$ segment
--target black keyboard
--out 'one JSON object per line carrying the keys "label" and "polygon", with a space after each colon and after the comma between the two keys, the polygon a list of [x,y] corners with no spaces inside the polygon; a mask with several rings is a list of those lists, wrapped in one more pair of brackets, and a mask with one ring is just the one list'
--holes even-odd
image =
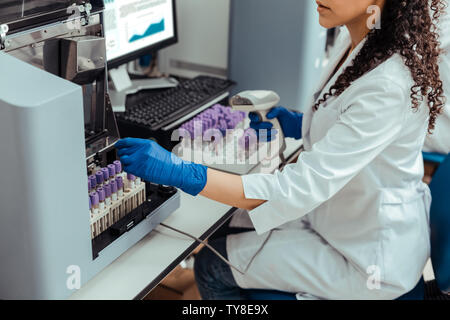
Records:
{"label": "black keyboard", "polygon": [[179,85],[164,92],[149,96],[148,98],[137,104],[126,108],[126,112],[116,114],[117,119],[132,124],[144,126],[151,130],[156,131],[174,122],[210,102],[218,97],[236,84],[232,81],[206,76],[200,76],[193,79],[181,81]]}

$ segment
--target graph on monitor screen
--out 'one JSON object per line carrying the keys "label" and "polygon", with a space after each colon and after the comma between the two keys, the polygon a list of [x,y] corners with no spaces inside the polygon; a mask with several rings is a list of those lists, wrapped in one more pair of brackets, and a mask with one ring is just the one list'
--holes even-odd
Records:
{"label": "graph on monitor screen", "polygon": [[148,25],[148,27],[142,29],[143,25],[145,27],[145,25],[143,21],[141,21],[135,24],[131,24],[129,28],[129,33],[128,42],[130,43],[134,42],[150,37],[154,36],[154,35],[164,31],[165,29],[165,22],[164,18],[161,18],[159,22],[152,23]]}
{"label": "graph on monitor screen", "polygon": [[173,5],[171,0],[107,0],[105,3],[105,30],[108,60],[116,58],[152,45],[170,38],[174,36],[174,26]]}

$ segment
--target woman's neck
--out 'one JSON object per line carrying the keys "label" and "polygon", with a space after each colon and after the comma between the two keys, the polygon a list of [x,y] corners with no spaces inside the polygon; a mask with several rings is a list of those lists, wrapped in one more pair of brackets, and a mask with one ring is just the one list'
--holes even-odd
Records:
{"label": "woman's neck", "polygon": [[365,16],[346,24],[346,28],[347,28],[350,34],[351,39],[351,43],[350,54],[358,45],[367,35],[370,31],[367,26],[367,17]]}

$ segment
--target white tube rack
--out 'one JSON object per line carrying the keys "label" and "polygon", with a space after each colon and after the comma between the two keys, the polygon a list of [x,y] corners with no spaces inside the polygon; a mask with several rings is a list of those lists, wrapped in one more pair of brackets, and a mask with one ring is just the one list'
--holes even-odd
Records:
{"label": "white tube rack", "polygon": [[137,184],[126,179],[124,179],[124,190],[123,195],[118,197],[116,201],[111,201],[111,205],[107,206],[106,205],[104,210],[99,210],[97,214],[91,213],[90,226],[91,224],[91,238],[93,239],[105,231],[115,223],[124,217],[133,210],[135,209],[146,201],[146,193],[145,182],[140,182],[137,186]]}

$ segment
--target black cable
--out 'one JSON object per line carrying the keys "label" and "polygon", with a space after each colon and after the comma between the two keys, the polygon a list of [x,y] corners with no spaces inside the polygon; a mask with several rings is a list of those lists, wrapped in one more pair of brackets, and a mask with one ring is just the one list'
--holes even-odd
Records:
{"label": "black cable", "polygon": [[236,267],[232,264],[225,258],[215,249],[205,241],[198,238],[190,234],[175,228],[167,225],[163,223],[160,224],[160,225],[175,232],[179,233],[192,239],[200,243],[205,245],[208,248],[218,257],[225,263],[232,268],[238,272],[243,275],[245,275],[248,270],[256,257],[262,250],[270,238],[273,232],[273,229],[266,238],[261,246],[252,258],[247,266],[244,271],[242,271],[238,268]]}
{"label": "black cable", "polygon": [[233,265],[226,259],[215,249],[207,243],[207,242],[196,237],[183,231],[177,229],[173,227],[166,225],[163,223],[159,224],[166,228],[186,236],[193,239],[198,242],[205,245],[208,248],[217,256],[224,262],[232,268],[243,275],[246,273],[244,272],[243,272],[239,269]]}

